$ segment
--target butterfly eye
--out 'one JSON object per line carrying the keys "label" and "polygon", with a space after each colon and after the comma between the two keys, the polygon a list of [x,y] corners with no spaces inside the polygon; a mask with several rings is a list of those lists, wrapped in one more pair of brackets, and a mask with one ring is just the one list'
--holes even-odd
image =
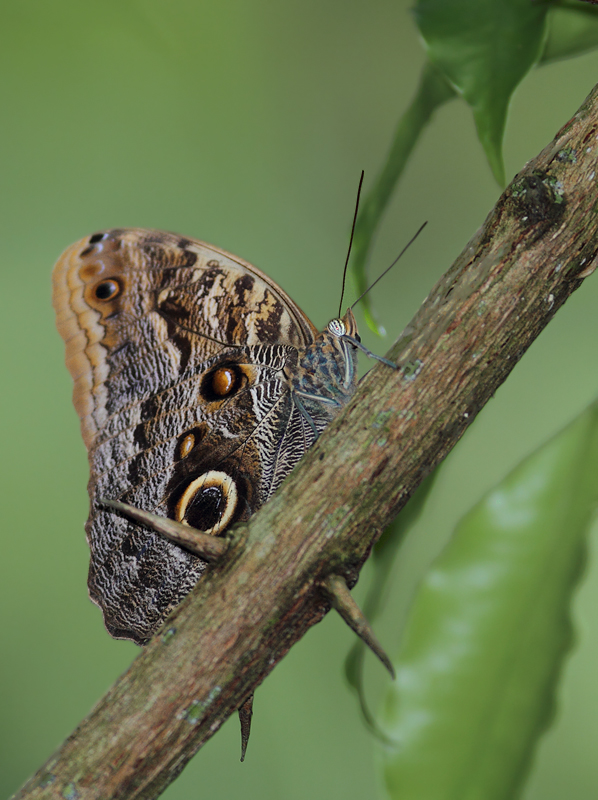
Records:
{"label": "butterfly eye", "polygon": [[96,299],[105,302],[113,299],[120,293],[121,289],[120,284],[115,279],[106,279],[97,284],[94,290],[94,295]]}
{"label": "butterfly eye", "polygon": [[211,535],[217,535],[224,531],[231,522],[238,503],[238,494],[236,486],[232,478],[225,473],[220,471],[210,470],[194,480],[186,487],[175,508],[175,517],[177,521],[181,522]]}
{"label": "butterfly eye", "polygon": [[329,332],[335,336],[340,337],[347,333],[346,326],[342,319],[334,319],[328,322],[327,328]]}
{"label": "butterfly eye", "polygon": [[243,372],[236,364],[230,364],[221,366],[211,372],[203,379],[201,391],[205,399],[211,401],[219,400],[229,396],[237,392],[241,387],[245,377]]}

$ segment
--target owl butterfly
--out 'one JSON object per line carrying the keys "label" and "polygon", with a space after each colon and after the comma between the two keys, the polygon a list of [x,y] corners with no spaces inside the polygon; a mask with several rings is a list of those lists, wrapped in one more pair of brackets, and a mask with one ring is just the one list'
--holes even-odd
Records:
{"label": "owl butterfly", "polygon": [[269,278],[253,266],[209,244],[168,233],[139,229],[116,229],[95,234],[72,245],[58,260],[53,275],[57,326],[66,344],[66,361],[74,381],[74,402],[89,455],[91,507],[86,529],[91,555],[88,583],[90,597],[103,610],[105,625],[112,636],[145,644],[204,572],[207,563],[187,550],[104,506],[102,498],[118,500],[218,536],[249,516],[267,500],[353,394],[356,384],[356,361],[359,339],[352,310],[319,333],[294,302]]}

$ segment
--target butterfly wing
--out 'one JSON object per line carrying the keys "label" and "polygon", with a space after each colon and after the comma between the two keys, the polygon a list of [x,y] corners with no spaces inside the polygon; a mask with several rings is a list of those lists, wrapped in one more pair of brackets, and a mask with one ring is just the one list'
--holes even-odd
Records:
{"label": "butterfly wing", "polygon": [[66,343],[67,363],[74,381],[73,398],[89,453],[91,513],[86,527],[91,553],[89,584],[91,598],[102,607],[107,628],[115,636],[145,643],[168,613],[192,587],[206,566],[201,560],[173,544],[100,506],[101,498],[120,499],[135,506],[183,521],[217,534],[238,519],[246,518],[263,502],[286,469],[286,462],[296,463],[297,446],[289,460],[284,432],[297,425],[297,416],[281,378],[281,369],[314,341],[315,329],[292,300],[264,274],[245,262],[205,243],[143,228],[100,232],[71,246],[58,260],[53,275],[57,326]]}

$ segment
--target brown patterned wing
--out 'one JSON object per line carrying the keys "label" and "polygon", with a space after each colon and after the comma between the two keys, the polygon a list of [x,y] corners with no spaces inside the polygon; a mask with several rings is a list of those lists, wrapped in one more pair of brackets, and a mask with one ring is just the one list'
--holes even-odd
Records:
{"label": "brown patterned wing", "polygon": [[143,228],[100,232],[71,246],[58,260],[53,275],[57,326],[66,343],[67,364],[74,381],[74,401],[89,454],[91,511],[86,528],[91,552],[89,581],[90,597],[103,609],[105,622],[113,636],[146,642],[168,613],[193,586],[206,566],[200,559],[99,505],[100,498],[120,499],[142,509],[169,516],[217,535],[237,520],[246,518],[265,500],[306,449],[282,446],[299,423],[282,370],[297,364],[298,353],[313,344],[316,330],[289,297],[257,268],[205,243]]}

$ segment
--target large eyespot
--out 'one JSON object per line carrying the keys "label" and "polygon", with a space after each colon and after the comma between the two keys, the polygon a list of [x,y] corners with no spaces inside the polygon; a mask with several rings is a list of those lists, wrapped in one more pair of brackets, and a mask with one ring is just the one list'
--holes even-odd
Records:
{"label": "large eyespot", "polygon": [[224,531],[231,522],[238,503],[238,493],[235,483],[231,477],[222,471],[210,470],[189,483],[177,503],[175,510],[175,519],[180,522],[212,535],[217,535]]}
{"label": "large eyespot", "polygon": [[201,388],[202,396],[209,401],[215,401],[223,399],[236,393],[242,386],[246,378],[240,367],[236,364],[227,364],[218,366],[206,375],[202,381]]}
{"label": "large eyespot", "polygon": [[120,283],[116,280],[111,278],[112,279],[105,279],[99,282],[94,288],[93,293],[95,298],[100,301],[105,302],[113,299],[119,295],[121,291]]}

